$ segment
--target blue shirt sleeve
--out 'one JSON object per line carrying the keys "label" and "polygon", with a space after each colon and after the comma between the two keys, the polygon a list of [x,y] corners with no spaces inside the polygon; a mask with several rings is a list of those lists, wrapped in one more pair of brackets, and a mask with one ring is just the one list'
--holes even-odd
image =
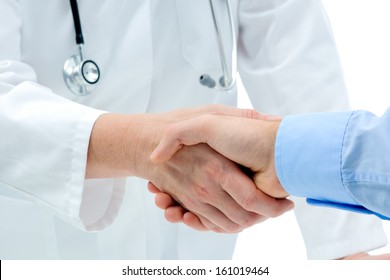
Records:
{"label": "blue shirt sleeve", "polygon": [[327,206],[359,212],[374,214],[384,219],[390,215],[390,111],[380,118],[366,111],[356,111],[352,112],[344,112],[322,113],[289,116],[283,119],[278,132],[275,149],[275,161],[278,178],[287,192],[294,196],[307,197],[309,203],[321,206]]}

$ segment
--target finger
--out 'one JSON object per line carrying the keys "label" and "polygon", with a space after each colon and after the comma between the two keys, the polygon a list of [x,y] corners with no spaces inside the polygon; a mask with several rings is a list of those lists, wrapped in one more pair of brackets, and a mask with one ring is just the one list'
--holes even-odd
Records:
{"label": "finger", "polygon": [[[206,192],[204,204],[195,208],[191,208],[192,212],[209,218],[211,223],[222,229],[225,232],[237,232],[243,229],[265,220],[265,218],[278,216],[285,212],[283,205],[286,204],[288,209],[292,208],[291,201],[280,201],[266,195],[259,191],[253,181],[242,172],[237,165],[232,164],[234,169],[229,169],[229,172],[219,177],[223,178],[219,183],[222,188],[218,193],[210,193],[206,188],[201,192]],[[257,200],[251,200],[255,196]]]}
{"label": "finger", "polygon": [[258,214],[267,217],[276,217],[294,208],[294,204],[291,200],[285,199],[276,199],[271,197],[259,190],[251,179],[241,172],[239,173],[230,173],[223,177],[224,181],[221,182],[222,188],[244,209]]}
{"label": "finger", "polygon": [[[165,215],[166,219],[171,222],[181,222],[183,219],[183,215],[188,215],[191,219],[190,227],[199,230],[202,228],[199,223],[203,225],[210,230],[218,232],[226,232],[233,233],[238,232],[245,228],[265,220],[266,218],[255,213],[247,211],[239,205],[229,196],[223,191],[224,196],[219,196],[218,200],[215,204],[215,206],[207,205],[200,210],[201,214],[196,214],[188,212],[185,208],[177,204],[177,203],[170,195],[163,193],[158,194],[156,197],[156,205],[160,208],[166,210]],[[191,215],[202,217],[197,220]],[[211,217],[208,219],[204,218],[206,217]]]}
{"label": "finger", "polygon": [[[165,212],[165,218],[170,222],[175,223],[182,222],[189,227],[195,230],[202,231],[209,231],[209,230],[206,226],[202,224],[201,220],[196,215],[191,212],[190,212],[179,206],[175,206],[173,207],[169,207]],[[202,218],[202,220],[212,228],[216,226]]]}
{"label": "finger", "polygon": [[[201,220],[208,229],[217,232],[239,232],[244,228],[257,223],[260,217],[257,214],[246,211],[241,207],[224,191],[220,190],[213,205],[205,203],[197,207],[199,211],[199,217],[203,217]],[[152,182],[148,183],[148,188],[156,193],[155,202],[156,206],[165,211],[165,218],[170,222],[174,223],[181,222],[184,214],[188,211],[183,207],[179,205],[177,201],[173,199],[170,195],[160,191]],[[199,222],[190,227],[200,230],[202,229]],[[212,217],[209,221],[205,217]]]}
{"label": "finger", "polygon": [[155,205],[161,209],[165,210],[170,207],[178,205],[178,204],[169,194],[163,193],[158,193],[155,198]]}
{"label": "finger", "polygon": [[[197,217],[195,214],[187,214],[189,217],[188,222],[188,226],[197,230],[211,230],[217,232],[236,232],[241,231],[242,227],[241,225],[232,221],[216,208],[210,205],[206,205],[206,207],[202,208],[202,212],[206,215],[212,215],[213,219],[211,221],[207,219],[204,216],[198,215],[202,218],[194,218]],[[164,193],[160,191],[152,183],[148,184],[148,188],[157,189],[158,191],[155,198],[155,202],[156,206],[165,211],[164,215],[167,220],[172,223],[178,223],[183,221],[183,216],[187,213],[191,213],[180,205],[168,194]],[[226,197],[227,204],[234,209],[236,206],[230,206],[232,200],[230,197]],[[243,212],[243,209],[239,209]],[[255,215],[253,212],[251,215]],[[243,220],[247,220],[244,217]]]}
{"label": "finger", "polygon": [[270,121],[281,121],[282,119],[282,117],[281,116],[273,115],[263,115],[264,119],[263,117],[263,120]]}
{"label": "finger", "polygon": [[232,233],[237,233],[243,230],[244,227],[228,218],[225,214],[217,208],[211,205],[203,205],[198,212],[191,211],[198,216],[204,226],[211,230],[215,232]]}
{"label": "finger", "polygon": [[[234,200],[227,192],[223,191],[216,199],[209,202],[225,215],[229,220],[238,225],[240,225],[240,228],[246,228],[258,223],[264,220],[264,216],[257,213],[252,212],[245,209]],[[249,180],[251,184],[252,182]]]}
{"label": "finger", "polygon": [[157,194],[162,193],[152,182],[148,182],[147,187],[149,191],[150,192],[154,194]]}
{"label": "finger", "polygon": [[[191,212],[186,212],[183,217],[183,223],[189,227],[196,230],[201,231],[209,231],[209,229],[201,222],[200,218]],[[206,222],[205,222],[206,224],[208,223]]]}
{"label": "finger", "polygon": [[183,221],[183,217],[187,210],[182,207],[183,206],[177,205],[175,206],[171,206],[166,209],[164,213],[166,220],[172,223],[178,223]]}
{"label": "finger", "polygon": [[218,232],[225,232],[221,228],[217,226],[204,217],[200,216],[200,217],[193,213],[188,211],[184,208],[179,205],[171,206],[166,209],[165,213],[165,217],[169,222],[173,223],[177,223],[182,222],[186,225],[193,229],[200,231],[208,231],[210,230]]}
{"label": "finger", "polygon": [[183,121],[169,126],[166,130],[159,144],[156,148],[151,154],[150,159],[153,162],[161,162],[169,160],[173,155],[185,145],[193,145],[201,143],[207,143],[208,135],[209,128],[213,126],[214,122],[214,118],[210,118],[208,115],[199,117]]}
{"label": "finger", "polygon": [[190,227],[197,230],[204,231],[212,231],[218,233],[231,233],[226,231],[220,227],[216,225],[208,219],[205,217],[199,214],[195,214],[191,212],[186,212],[183,218],[183,223]]}
{"label": "finger", "polygon": [[202,217],[200,218],[191,212],[188,211],[182,207],[178,205],[176,206],[172,206],[167,208],[165,212],[165,217],[169,222],[174,223],[182,222],[189,227],[196,230],[201,231],[209,231],[210,229],[205,226],[201,221],[202,220],[207,225],[211,228],[216,229],[217,227],[206,219]]}
{"label": "finger", "polygon": [[211,105],[203,106],[192,109],[192,112],[190,113],[186,109],[182,111],[186,118],[181,119],[188,119],[200,116],[209,114],[214,115],[228,116],[237,117],[249,118],[253,119],[272,120],[280,117],[277,116],[269,115],[260,113],[252,109],[245,109],[228,106],[224,105],[216,104]]}
{"label": "finger", "polygon": [[271,197],[257,189],[254,194],[253,198],[248,197],[243,199],[242,202],[244,209],[255,212],[270,218],[274,218],[279,216],[293,209],[294,208],[294,204],[291,200],[287,199],[279,199]]}
{"label": "finger", "polygon": [[[204,226],[210,230],[217,232],[232,233],[240,232],[243,228],[240,224],[233,221],[229,218],[221,211],[213,205],[209,204],[206,201],[201,203],[197,203],[193,205],[191,211],[194,215],[198,216],[201,222]],[[171,221],[181,221],[182,215],[189,210],[180,205],[168,195],[164,193],[157,195],[162,200],[156,202],[160,208],[165,208],[167,213],[165,217]],[[222,189],[219,194],[215,197],[221,198],[221,193],[227,197],[222,197],[222,201],[226,200],[225,203],[229,205],[232,204],[236,204],[232,198],[228,196]],[[248,212],[241,209],[239,209],[243,212]],[[251,213],[252,216],[256,214]]]}
{"label": "finger", "polygon": [[[195,230],[202,231],[212,231],[221,233],[225,231],[211,222],[207,219],[201,216],[199,217],[193,213],[179,206],[172,206],[167,209],[165,213],[165,218],[170,222],[175,223],[182,222],[189,227]],[[259,219],[259,222],[266,220],[265,216]]]}
{"label": "finger", "polygon": [[[225,116],[239,117],[252,119],[256,119],[270,121],[274,121],[283,119],[280,116],[265,114],[259,112],[253,109],[247,109],[237,108],[229,106],[223,105],[214,105],[215,107],[215,112],[210,112],[210,114]],[[207,112],[202,113],[206,115]]]}

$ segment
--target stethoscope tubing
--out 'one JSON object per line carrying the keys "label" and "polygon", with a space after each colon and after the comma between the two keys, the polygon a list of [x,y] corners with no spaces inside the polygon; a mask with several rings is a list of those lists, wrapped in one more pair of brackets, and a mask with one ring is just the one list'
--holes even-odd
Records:
{"label": "stethoscope tubing", "polygon": [[73,17],[75,31],[76,43],[77,45],[84,44],[84,40],[82,32],[81,24],[80,20],[79,11],[77,3],[77,0],[70,0],[71,9]]}
{"label": "stethoscope tubing", "polygon": [[[74,94],[83,96],[88,94],[93,91],[100,78],[100,71],[98,65],[93,60],[84,61],[83,48],[84,42],[79,11],[77,3],[77,0],[70,0],[70,4],[74,23],[76,45],[78,46],[79,54],[71,57],[64,62],[64,71],[63,71],[65,82],[68,87]],[[218,21],[216,15],[213,0],[209,0],[210,7],[217,43],[217,47],[223,75],[218,82],[214,81],[209,75],[205,74],[201,75],[200,80],[200,84],[222,91],[228,91],[234,87],[236,82],[235,76],[237,69],[237,42],[233,14],[230,0],[225,0],[227,6],[231,40],[231,71],[229,74],[229,69],[223,42]],[[95,74],[94,80],[86,78],[82,70],[87,61],[93,66],[93,72],[89,72]],[[208,80],[203,80],[204,77]]]}
{"label": "stethoscope tubing", "polygon": [[227,10],[228,10],[230,30],[231,32],[232,50],[231,73],[229,73],[227,62],[226,55],[223,44],[219,24],[216,18],[215,10],[213,0],[209,0],[210,8],[216,36],[217,42],[218,51],[223,75],[224,84],[220,86],[224,89],[230,89],[235,83],[235,76],[234,72],[236,71],[236,47],[237,49],[236,42],[237,42],[232,10],[230,0],[226,0]]}

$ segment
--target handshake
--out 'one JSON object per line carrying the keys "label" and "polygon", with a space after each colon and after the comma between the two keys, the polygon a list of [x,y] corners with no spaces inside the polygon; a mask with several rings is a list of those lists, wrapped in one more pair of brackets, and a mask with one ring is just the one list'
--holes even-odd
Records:
{"label": "handshake", "polygon": [[[252,110],[233,109],[226,107],[228,111],[234,111],[233,115],[205,114],[173,123],[166,127],[158,145],[150,156],[150,160],[157,165],[175,158],[177,154],[191,146],[206,144],[216,152],[235,164],[236,168],[244,172],[221,174],[216,166],[209,166],[211,176],[223,176],[217,179],[228,184],[221,183],[221,188],[218,192],[224,199],[212,200],[214,189],[208,189],[207,185],[200,186],[194,191],[195,195],[185,198],[174,192],[165,191],[162,187],[152,182],[148,184],[149,191],[156,194],[156,205],[165,210],[165,218],[171,222],[182,222],[191,227],[198,230],[211,230],[217,232],[238,232],[246,227],[264,220],[270,217],[276,217],[294,208],[293,202],[286,198],[289,194],[285,191],[279,181],[276,171],[274,158],[276,135],[282,118],[274,116],[264,115]],[[201,212],[206,208],[201,205],[208,206],[208,211]],[[182,164],[192,164],[190,160]],[[246,213],[241,215],[242,217],[236,215],[241,212]],[[235,204],[231,204],[230,200],[234,200]],[[184,184],[181,188],[188,188]],[[205,201],[200,202],[197,197]]]}

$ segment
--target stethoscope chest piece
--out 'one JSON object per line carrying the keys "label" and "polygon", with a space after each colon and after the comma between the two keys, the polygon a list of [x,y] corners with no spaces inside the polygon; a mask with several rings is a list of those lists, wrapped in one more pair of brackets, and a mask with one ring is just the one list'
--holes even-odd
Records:
{"label": "stethoscope chest piece", "polygon": [[63,69],[63,74],[65,82],[69,89],[75,94],[81,96],[87,95],[92,92],[95,88],[100,77],[100,71],[96,63],[91,60],[87,60],[83,61],[80,55],[74,55],[65,61]]}
{"label": "stethoscope chest piece", "polygon": [[63,76],[66,84],[69,89],[76,95],[81,96],[85,96],[91,93],[95,89],[100,77],[100,72],[99,68],[95,62],[91,60],[84,60],[83,49],[84,40],[81,28],[80,18],[77,4],[77,0],[70,0],[70,5],[72,10],[72,14],[73,18],[76,36],[76,43],[78,47],[79,53],[78,55],[74,55],[67,59],[64,64],[63,69]]}
{"label": "stethoscope chest piece", "polygon": [[[77,0],[70,0],[70,4],[74,23],[76,44],[79,50],[79,54],[72,56],[64,62],[63,74],[66,85],[75,95],[81,96],[85,96],[89,94],[95,89],[100,77],[100,72],[99,68],[95,62],[91,60],[84,60],[83,49],[84,41],[81,26],[80,17],[77,4]],[[229,18],[229,24],[231,32],[232,50],[231,68],[229,72],[227,58],[226,58],[222,40],[221,33],[216,16],[214,7],[213,0],[209,0],[212,18],[215,30],[218,51],[221,64],[222,74],[218,80],[214,80],[209,74],[202,74],[199,79],[200,84],[209,88],[227,92],[236,86],[235,76],[237,65],[236,58],[237,60],[236,47],[237,42],[236,38],[234,19],[230,0],[226,0],[227,9]]]}

